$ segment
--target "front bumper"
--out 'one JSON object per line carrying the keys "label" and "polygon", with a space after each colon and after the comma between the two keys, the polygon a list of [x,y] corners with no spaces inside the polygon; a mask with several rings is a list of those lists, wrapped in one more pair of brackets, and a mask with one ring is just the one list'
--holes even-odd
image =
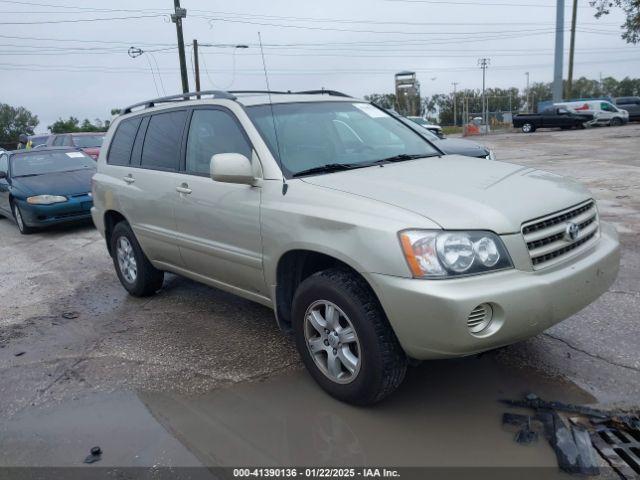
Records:
{"label": "front bumper", "polygon": [[[377,295],[402,346],[408,355],[417,359],[443,358],[469,355],[511,344],[535,335],[586,307],[606,291],[617,276],[620,255],[618,237],[613,226],[601,222],[601,237],[593,247],[558,265],[537,271],[511,270],[450,280],[427,280],[403,278],[379,274],[364,274]],[[467,318],[474,308],[485,302],[493,307],[493,324],[484,335],[472,335],[467,325]]]}
{"label": "front bumper", "polygon": [[49,205],[33,205],[21,200],[17,201],[24,221],[27,226],[34,227],[41,227],[83,220],[91,218],[90,210],[93,204],[93,199],[89,194],[68,197],[68,201]]}

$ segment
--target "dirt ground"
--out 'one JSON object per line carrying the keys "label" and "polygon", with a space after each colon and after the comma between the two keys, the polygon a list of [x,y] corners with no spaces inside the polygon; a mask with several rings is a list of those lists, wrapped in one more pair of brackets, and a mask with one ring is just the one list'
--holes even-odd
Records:
{"label": "dirt ground", "polygon": [[411,369],[401,389],[385,403],[367,410],[343,405],[324,394],[303,371],[292,341],[278,332],[271,310],[183,278],[168,276],[159,295],[146,299],[130,298],[119,284],[104,243],[91,224],[72,226],[21,236],[11,221],[0,218],[0,383],[0,466],[80,466],[90,447],[100,445],[104,452],[100,466],[307,465],[556,466],[555,456],[545,441],[523,448],[500,425],[501,414],[507,409],[496,401],[533,392],[547,399],[611,406],[638,406],[640,402],[640,241],[640,124],[614,128],[491,135],[477,140],[493,148],[498,159],[536,167],[576,178],[592,189],[603,219],[617,225],[623,247],[620,276],[609,292],[586,309],[535,338],[497,351],[459,360],[427,362]]}

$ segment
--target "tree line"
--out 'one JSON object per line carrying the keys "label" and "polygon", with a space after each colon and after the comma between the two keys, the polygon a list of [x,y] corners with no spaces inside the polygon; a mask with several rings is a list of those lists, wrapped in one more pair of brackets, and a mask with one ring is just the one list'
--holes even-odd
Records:
{"label": "tree line", "polygon": [[[459,125],[462,121],[462,110],[468,111],[471,116],[482,113],[482,91],[477,89],[464,89],[456,92],[455,97],[453,92],[447,94],[439,93],[421,97],[421,114],[426,117],[445,125],[454,125],[454,112]],[[552,83],[537,82],[530,85],[529,89],[507,88],[487,88],[485,92],[489,112],[501,112],[536,111],[539,102],[552,100]],[[602,81],[582,77],[572,82],[572,98],[592,98],[603,97],[640,96],[640,78],[632,78],[626,77],[621,80],[610,77],[603,78]],[[365,99],[385,108],[398,110],[395,94],[377,94],[365,95]]]}
{"label": "tree line", "polygon": [[[8,104],[0,103],[0,146],[7,149],[15,148],[18,142],[18,138],[20,134],[33,135],[37,127],[40,123],[38,117],[24,107],[14,107]],[[81,121],[75,117],[71,116],[67,119],[60,118],[46,128],[53,134],[58,133],[93,132],[103,132],[107,130],[111,120],[106,120],[96,119],[92,121],[85,119]]]}

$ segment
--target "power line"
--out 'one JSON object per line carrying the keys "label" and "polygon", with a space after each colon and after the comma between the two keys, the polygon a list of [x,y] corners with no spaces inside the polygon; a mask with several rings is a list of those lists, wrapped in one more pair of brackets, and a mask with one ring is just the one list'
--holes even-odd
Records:
{"label": "power line", "polygon": [[35,20],[23,22],[0,22],[0,25],[24,25],[47,24],[56,24],[79,23],[92,22],[109,21],[128,20],[132,19],[155,18],[166,16],[165,14],[154,14],[152,15],[140,15],[134,16],[112,17],[96,18],[80,19],[58,20],[37,21]]}

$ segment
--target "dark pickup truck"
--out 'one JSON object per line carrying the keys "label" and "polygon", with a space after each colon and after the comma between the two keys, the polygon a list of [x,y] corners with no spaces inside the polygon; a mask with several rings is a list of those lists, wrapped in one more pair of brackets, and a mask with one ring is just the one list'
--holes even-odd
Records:
{"label": "dark pickup truck", "polygon": [[536,114],[516,114],[513,118],[513,126],[516,128],[521,128],[524,133],[531,133],[540,128],[556,128],[569,129],[574,127],[583,128],[593,122],[594,118],[592,114],[579,114],[566,108],[560,107],[553,107]]}

